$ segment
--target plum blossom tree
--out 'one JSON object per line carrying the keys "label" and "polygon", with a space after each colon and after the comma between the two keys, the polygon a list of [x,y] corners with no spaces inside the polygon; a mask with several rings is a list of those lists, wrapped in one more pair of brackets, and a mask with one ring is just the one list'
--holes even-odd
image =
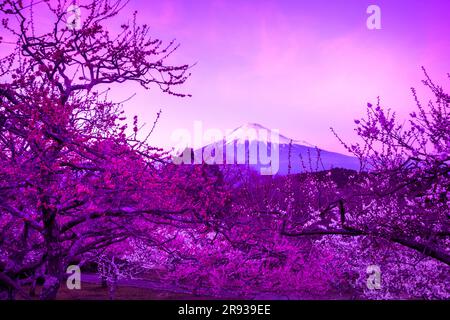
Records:
{"label": "plum blossom tree", "polygon": [[[449,214],[450,166],[449,150],[450,144],[450,117],[449,108],[450,98],[443,88],[432,81],[424,69],[425,77],[423,83],[431,92],[433,99],[425,106],[419,101],[415,89],[411,89],[418,110],[410,113],[409,121],[399,123],[394,112],[381,106],[379,100],[376,105],[367,104],[367,118],[355,120],[357,133],[363,142],[349,145],[340,140],[348,150],[360,159],[363,166],[361,173],[351,175],[346,187],[336,201],[322,207],[312,226],[305,222],[298,228],[291,222],[285,224],[282,233],[294,237],[318,236],[324,237],[321,245],[333,247],[335,252],[342,256],[339,260],[345,261],[349,270],[358,273],[353,283],[366,297],[381,298],[405,297],[428,298],[448,298],[448,270],[450,262],[449,240],[450,234]],[[375,261],[384,267],[386,286],[379,292],[368,292],[360,272]],[[356,249],[358,256],[351,255]],[[338,217],[333,221],[327,217]]]}
{"label": "plum blossom tree", "polygon": [[173,88],[187,81],[189,65],[172,66],[166,60],[178,47],[173,41],[167,44],[149,35],[149,27],[136,25],[136,15],[132,21],[121,26],[121,34],[112,37],[105,26],[109,18],[116,17],[125,4],[121,1],[100,0],[80,5],[86,14],[80,30],[69,29],[65,23],[69,1],[45,2],[47,13],[54,22],[49,30],[35,26],[22,1],[0,1],[3,29],[9,31],[17,45],[10,54],[0,60],[0,246],[0,284],[14,290],[20,287],[18,280],[32,281],[36,270],[40,269],[44,279],[41,299],[54,299],[63,279],[66,265],[74,262],[83,263],[88,253],[119,243],[138,231],[136,220],[149,215],[169,224],[179,212],[171,211],[168,182],[158,176],[159,167],[166,156],[160,149],[149,146],[146,141],[137,139],[137,119],[135,119],[133,135],[128,133],[121,104],[109,101],[107,84],[136,82],[147,89],[158,87],[166,93],[182,97],[187,95],[175,92]]}
{"label": "plum blossom tree", "polygon": [[379,236],[417,251],[450,265],[450,253],[448,249],[450,230],[449,219],[450,191],[450,97],[441,86],[435,84],[423,68],[425,76],[423,83],[430,91],[433,97],[425,108],[419,100],[415,88],[411,90],[418,110],[410,113],[410,120],[406,123],[397,123],[395,112],[381,108],[379,101],[376,106],[368,103],[367,118],[355,121],[357,125],[356,131],[363,141],[347,147],[354,154],[359,157],[369,171],[369,176],[360,183],[360,189],[348,203],[349,209],[353,206],[359,217],[348,223],[344,229],[350,232]]}
{"label": "plum blossom tree", "polygon": [[[429,101],[427,109],[420,103],[414,89],[412,89],[418,111],[411,113],[409,123],[401,124],[397,123],[395,113],[381,107],[380,102],[375,106],[369,103],[367,107],[367,117],[360,120],[354,120],[357,125],[356,131],[363,141],[349,146],[340,140],[347,149],[359,158],[363,165],[361,174],[350,181],[346,191],[335,200],[319,208],[319,225],[314,228],[304,228],[293,230],[283,229],[283,234],[291,236],[333,235],[352,236],[366,236],[378,238],[404,246],[450,265],[450,257],[448,246],[450,233],[449,224],[449,156],[450,136],[449,95],[444,92],[443,88],[434,84],[424,70],[426,78],[423,82],[426,87],[430,89],[436,101]],[[329,220],[330,214],[338,218],[335,222]]]}
{"label": "plum blossom tree", "polygon": [[[281,235],[298,238],[323,237],[319,245],[325,248],[330,248],[344,261],[349,272],[356,272],[356,277],[351,275],[353,287],[366,297],[384,298],[401,297],[432,298],[448,298],[448,280],[446,276],[450,262],[449,240],[450,234],[449,214],[450,166],[449,150],[450,144],[450,127],[449,96],[442,87],[435,84],[423,68],[425,76],[423,83],[433,97],[425,107],[420,101],[413,87],[412,92],[418,110],[410,113],[408,122],[397,122],[396,113],[382,107],[379,101],[376,106],[367,104],[367,118],[355,120],[357,133],[363,142],[348,145],[335,135],[348,150],[360,159],[362,166],[361,172],[349,175],[344,189],[332,187],[327,191],[336,190],[332,196],[321,204],[313,200],[319,196],[318,188],[323,188],[326,184],[322,181],[311,186],[303,185],[304,190],[313,190],[305,199],[311,199],[313,206],[309,206],[308,219],[297,222],[295,215],[283,221]],[[369,292],[362,286],[366,267],[376,261],[385,268],[387,286],[380,292]],[[359,256],[352,256],[355,249]]]}

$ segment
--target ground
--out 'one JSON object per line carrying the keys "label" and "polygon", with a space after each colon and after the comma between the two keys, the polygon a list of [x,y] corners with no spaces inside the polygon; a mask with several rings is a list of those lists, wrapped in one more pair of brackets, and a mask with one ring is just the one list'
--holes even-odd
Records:
{"label": "ground", "polygon": [[[129,287],[125,286],[117,288],[116,297],[117,300],[174,300],[197,299],[211,299],[207,297],[196,296],[165,291],[134,287]],[[81,290],[70,290],[63,286],[59,291],[57,299],[60,300],[105,300],[109,299],[108,289],[104,288],[97,284],[87,283],[82,283],[82,287]]]}
{"label": "ground", "polygon": [[[115,300],[190,300],[194,299],[201,300],[211,299],[211,297],[197,296],[187,294],[170,292],[156,289],[157,290],[128,286],[119,286],[116,292]],[[64,284],[59,291],[57,296],[57,300],[109,300],[108,288],[103,288],[100,284],[92,283],[82,282],[80,290],[69,290]],[[36,293],[36,300],[39,296],[39,287]],[[22,299],[18,294],[17,298],[18,300]],[[23,288],[27,291],[29,288]]]}

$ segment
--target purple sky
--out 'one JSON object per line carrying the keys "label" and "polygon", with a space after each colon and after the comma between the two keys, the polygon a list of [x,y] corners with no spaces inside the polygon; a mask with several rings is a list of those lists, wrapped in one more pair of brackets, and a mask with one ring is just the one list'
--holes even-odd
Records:
{"label": "purple sky", "polygon": [[[422,74],[419,66],[424,65],[435,81],[447,86],[446,74],[450,71],[450,0],[415,1],[309,0],[239,0],[131,0],[122,17],[127,20],[133,10],[138,10],[138,21],[151,25],[154,35],[165,40],[175,38],[182,45],[171,61],[178,63],[197,63],[187,84],[179,91],[191,93],[194,97],[182,99],[162,94],[156,90],[144,91],[137,86],[126,84],[116,89],[115,97],[125,100],[132,92],[138,95],[125,105],[130,118],[136,113],[150,127],[159,108],[163,108],[163,115],[151,140],[155,145],[167,147],[171,144],[170,136],[173,131],[180,128],[192,129],[194,120],[201,120],[206,128],[232,129],[248,122],[256,122],[270,128],[274,128],[289,137],[308,141],[328,150],[344,151],[328,128],[332,125],[346,141],[355,139],[352,120],[364,114],[365,104],[380,95],[384,104],[395,109],[403,116],[414,107],[410,92],[411,85],[421,89]],[[366,9],[372,3],[381,7],[382,30],[368,30],[366,26],[367,14]]]}

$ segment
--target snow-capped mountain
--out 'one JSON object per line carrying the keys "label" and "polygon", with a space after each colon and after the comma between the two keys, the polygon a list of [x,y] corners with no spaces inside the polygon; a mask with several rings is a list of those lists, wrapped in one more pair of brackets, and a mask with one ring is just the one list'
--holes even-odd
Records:
{"label": "snow-capped mountain", "polygon": [[196,163],[204,162],[209,163],[224,164],[247,165],[263,174],[277,174],[284,175],[289,173],[298,173],[306,171],[317,171],[326,170],[334,168],[341,168],[359,170],[359,162],[357,158],[330,151],[323,150],[305,141],[292,139],[281,134],[276,130],[271,130],[257,123],[249,123],[235,129],[224,136],[222,140],[218,140],[203,147],[192,151]]}

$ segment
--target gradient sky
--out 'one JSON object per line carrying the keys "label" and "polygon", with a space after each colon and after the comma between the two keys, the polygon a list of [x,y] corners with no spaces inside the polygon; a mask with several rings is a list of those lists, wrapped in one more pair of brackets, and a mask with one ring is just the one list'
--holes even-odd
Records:
{"label": "gradient sky", "polygon": [[[421,65],[425,66],[435,81],[449,87],[446,75],[450,70],[450,1],[356,0],[268,0],[130,0],[128,7],[124,10],[122,18],[127,20],[133,10],[138,10],[138,22],[150,24],[154,35],[164,40],[176,39],[182,46],[171,59],[174,63],[197,63],[187,84],[178,89],[182,92],[191,93],[194,97],[182,99],[162,94],[156,90],[144,91],[135,85],[125,84],[116,89],[114,97],[125,100],[132,92],[137,95],[125,105],[130,117],[136,114],[151,126],[160,107],[164,112],[151,141],[156,145],[167,147],[171,145],[170,134],[178,128],[192,129],[194,120],[201,120],[207,128],[233,129],[247,122],[256,122],[270,128],[275,128],[288,137],[305,140],[327,150],[344,151],[328,128],[332,126],[348,141],[354,140],[353,120],[364,114],[366,103],[381,95],[382,102],[404,116],[415,107],[409,90],[411,86],[421,89]],[[371,3],[381,7],[382,30],[367,30],[367,8]]]}

